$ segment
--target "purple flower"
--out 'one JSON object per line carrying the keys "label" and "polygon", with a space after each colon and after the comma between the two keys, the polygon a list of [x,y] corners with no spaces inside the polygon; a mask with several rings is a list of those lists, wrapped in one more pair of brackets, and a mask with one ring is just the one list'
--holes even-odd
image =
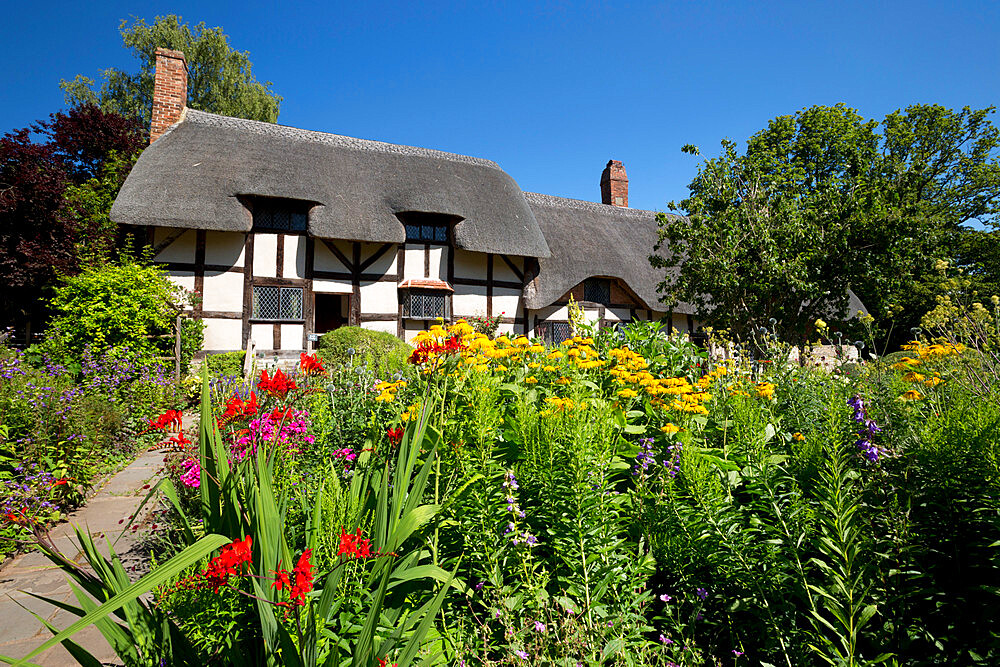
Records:
{"label": "purple flower", "polygon": [[668,594],[664,593],[659,596],[660,600],[665,603],[671,601],[672,597]]}
{"label": "purple flower", "polygon": [[700,587],[696,589],[695,593],[700,600],[705,601],[708,596],[708,591],[704,588]]}
{"label": "purple flower", "polygon": [[546,629],[546,628],[545,624],[539,621],[535,621],[534,623],[534,627],[536,632],[544,633]]}
{"label": "purple flower", "polygon": [[515,651],[515,655],[523,660],[527,660],[528,659],[528,655],[526,651],[522,650],[517,650],[519,651]]}

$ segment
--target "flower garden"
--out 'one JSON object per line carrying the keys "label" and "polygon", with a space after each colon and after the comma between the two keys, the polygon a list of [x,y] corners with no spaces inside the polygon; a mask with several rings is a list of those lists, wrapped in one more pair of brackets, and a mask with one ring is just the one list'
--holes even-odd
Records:
{"label": "flower garden", "polygon": [[[736,665],[997,664],[1000,640],[991,610],[1000,586],[1000,406],[986,377],[997,371],[995,352],[949,339],[917,340],[884,359],[826,369],[787,363],[787,349],[767,336],[757,358],[716,360],[681,336],[667,336],[648,323],[580,335],[555,345],[513,336],[488,337],[461,320],[420,334],[405,366],[353,355],[341,360],[303,355],[295,372],[263,368],[252,379],[202,374],[199,432],[172,435],[164,479],[150,491],[149,503],[161,503],[170,522],[151,537],[154,562],[150,573],[131,583],[115,554],[98,554],[90,535],[78,533],[93,573],[50,551],[74,582],[98,601],[80,602],[81,620],[46,642],[51,646],[94,622],[127,665]],[[60,478],[22,473],[23,494],[51,503]],[[74,419],[77,398],[33,408],[39,425]],[[178,416],[149,401],[146,430],[167,430]],[[121,396],[122,386],[87,385],[80,395]],[[28,529],[22,517],[5,528]]]}

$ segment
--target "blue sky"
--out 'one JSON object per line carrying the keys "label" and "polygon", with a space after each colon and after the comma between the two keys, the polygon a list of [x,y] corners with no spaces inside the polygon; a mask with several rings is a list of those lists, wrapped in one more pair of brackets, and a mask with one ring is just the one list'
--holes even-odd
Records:
{"label": "blue sky", "polygon": [[1000,2],[814,2],[799,0],[786,2],[431,3],[305,2],[17,2],[5,7],[5,41],[0,69],[0,133],[24,126],[64,106],[59,80],[82,73],[96,78],[103,67],[137,68],[120,41],[117,27],[122,18],[180,14],[187,22],[222,26],[236,48],[249,51],[257,79],[270,81],[284,98],[278,123],[484,157],[497,161],[525,190],[599,201],[599,176],[608,158],[623,160],[629,176],[631,206],[658,210],[684,195],[699,161],[678,151],[683,143],[699,144],[704,155],[716,154],[722,137],[743,141],[774,117],[816,104],[846,103],[873,119],[916,102],[981,108],[1000,102]]}

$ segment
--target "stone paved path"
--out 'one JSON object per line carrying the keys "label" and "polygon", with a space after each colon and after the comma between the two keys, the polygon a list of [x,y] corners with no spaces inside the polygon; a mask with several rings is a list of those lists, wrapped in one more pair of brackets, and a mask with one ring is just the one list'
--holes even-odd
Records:
{"label": "stone paved path", "polygon": [[[28,592],[76,604],[76,599],[69,588],[65,575],[40,553],[33,552],[15,557],[0,570],[0,654],[21,658],[53,635],[20,604],[39,614],[59,629],[65,628],[79,617],[31,597]],[[73,559],[81,555],[70,539],[74,535],[73,524],[89,528],[93,535],[104,533],[106,537],[95,540],[101,553],[107,553],[108,540],[114,541],[122,532],[119,520],[132,515],[147,493],[142,487],[154,480],[163,463],[164,451],[152,450],[143,453],[128,466],[108,480],[84,506],[69,516],[67,521],[55,527],[50,534],[58,548]],[[76,634],[73,639],[106,664],[121,664],[97,628],[89,627]],[[62,646],[56,646],[32,660],[37,665],[65,667],[76,663]],[[115,544],[115,551],[121,555],[126,564],[143,560],[140,553],[125,554],[135,543],[135,535],[130,531]],[[143,511],[150,509],[150,502]]]}

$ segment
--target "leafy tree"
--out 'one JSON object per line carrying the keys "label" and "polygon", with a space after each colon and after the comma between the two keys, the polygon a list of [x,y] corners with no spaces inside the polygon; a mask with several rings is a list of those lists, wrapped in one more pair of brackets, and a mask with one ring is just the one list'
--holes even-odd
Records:
{"label": "leafy tree", "polygon": [[248,53],[233,50],[221,27],[209,28],[202,22],[191,28],[176,14],[156,18],[150,26],[141,18],[130,24],[124,20],[119,24],[124,46],[130,50],[141,65],[138,73],[129,73],[112,67],[102,72],[103,81],[99,89],[94,88],[95,80],[79,74],[73,81],[63,80],[60,84],[65,93],[67,103],[73,105],[84,103],[95,104],[106,110],[139,117],[147,128],[150,123],[155,71],[155,50],[160,47],[184,51],[188,66],[188,98],[187,105],[191,108],[225,115],[269,122],[276,122],[282,98],[271,91],[271,82],[258,82],[253,75]]}
{"label": "leafy tree", "polygon": [[51,115],[49,119],[7,134],[0,140],[0,310],[5,323],[21,324],[38,315],[40,289],[53,283],[58,275],[71,274],[77,270],[82,252],[90,257],[101,253],[97,249],[110,247],[115,231],[107,219],[107,209],[145,141],[145,130],[136,119],[104,111],[90,104]]}
{"label": "leafy tree", "polygon": [[[973,219],[991,226],[1000,207],[1000,165],[996,157],[1000,133],[988,118],[994,109],[952,111],[936,105],[915,105],[888,115],[881,124],[863,118],[842,103],[833,107],[817,106],[771,120],[766,128],[751,137],[743,154],[732,141],[722,141],[722,155],[704,161],[689,188],[689,197],[670,208],[688,213],[688,218],[659,216],[662,257],[651,256],[651,263],[669,271],[660,287],[667,302],[690,301],[708,323],[744,335],[774,318],[782,335],[795,338],[807,335],[816,318],[846,318],[851,288],[883,325],[895,318],[897,325],[915,323],[931,304],[914,286],[933,271],[935,258],[952,258],[970,230],[962,225]],[[685,145],[683,151],[697,153],[697,148]]]}

